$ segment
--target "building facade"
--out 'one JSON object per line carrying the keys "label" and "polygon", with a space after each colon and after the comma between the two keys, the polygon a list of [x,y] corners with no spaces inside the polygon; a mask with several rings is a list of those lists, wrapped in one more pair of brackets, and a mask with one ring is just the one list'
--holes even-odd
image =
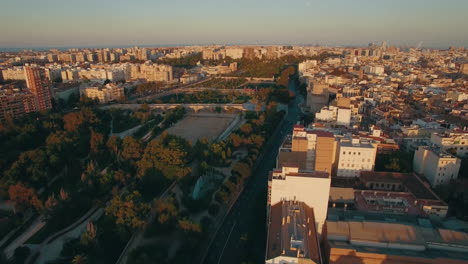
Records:
{"label": "building facade", "polygon": [[372,171],[374,168],[377,149],[376,145],[372,144],[370,140],[358,138],[343,138],[339,141],[338,145],[337,156],[338,154],[337,165],[337,176],[342,177],[359,177],[361,171]]}
{"label": "building facade", "polygon": [[438,148],[434,148],[422,146],[420,146],[416,151],[414,155],[413,164],[414,172],[424,175],[433,187],[441,184],[445,184],[450,182],[450,180],[458,179],[458,176],[461,164],[461,160],[458,158]]}
{"label": "building facade", "polygon": [[35,101],[36,111],[40,111],[47,110],[52,108],[52,96],[50,86],[50,82],[46,75],[45,69],[35,66],[24,66],[24,72],[26,79],[27,86],[31,92],[34,96]]}

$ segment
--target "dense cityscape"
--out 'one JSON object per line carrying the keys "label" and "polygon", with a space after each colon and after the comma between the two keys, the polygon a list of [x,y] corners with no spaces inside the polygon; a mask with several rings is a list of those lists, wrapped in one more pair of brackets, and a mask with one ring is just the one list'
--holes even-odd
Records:
{"label": "dense cityscape", "polygon": [[452,30],[467,25],[459,19],[468,4],[415,0],[402,8],[400,0],[390,3],[356,0],[356,5],[344,1],[291,3],[254,1],[220,2],[150,3],[138,0],[138,4],[82,1],[65,4],[50,0],[40,3],[24,0],[2,4],[0,11],[0,217],[0,264],[255,264],[440,264],[468,263],[468,55],[466,35]]}

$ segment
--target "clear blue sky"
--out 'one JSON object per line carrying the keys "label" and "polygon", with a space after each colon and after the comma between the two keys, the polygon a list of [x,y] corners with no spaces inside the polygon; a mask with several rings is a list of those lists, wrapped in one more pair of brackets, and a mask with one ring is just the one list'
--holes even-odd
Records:
{"label": "clear blue sky", "polygon": [[353,45],[364,45],[370,42],[386,41],[391,44],[416,46],[422,40],[425,47],[468,46],[468,0],[254,0],[111,0],[1,0],[0,5],[0,48],[27,47],[104,46],[152,45],[175,44],[306,44]]}

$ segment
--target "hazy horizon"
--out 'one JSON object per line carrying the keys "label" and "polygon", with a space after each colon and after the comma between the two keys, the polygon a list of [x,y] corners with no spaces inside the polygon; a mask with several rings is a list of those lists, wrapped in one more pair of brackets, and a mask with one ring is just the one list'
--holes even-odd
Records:
{"label": "hazy horizon", "polygon": [[55,0],[34,1],[30,0],[17,0],[4,3],[0,12],[0,48],[50,48],[65,47],[150,46],[189,45],[215,44],[252,45],[297,45],[364,46],[370,42],[378,43],[385,41],[390,45],[412,47],[423,41],[423,47],[434,48],[445,48],[451,46],[468,46],[468,35],[460,33],[468,24],[464,14],[468,7],[468,1],[459,0],[439,1],[435,0],[385,1],[358,0],[354,1],[341,0],[325,1],[303,0],[287,1],[283,0],[235,1],[202,0],[197,2],[184,0],[163,1],[138,0],[134,2],[102,0],[97,2],[89,0],[67,2]]}

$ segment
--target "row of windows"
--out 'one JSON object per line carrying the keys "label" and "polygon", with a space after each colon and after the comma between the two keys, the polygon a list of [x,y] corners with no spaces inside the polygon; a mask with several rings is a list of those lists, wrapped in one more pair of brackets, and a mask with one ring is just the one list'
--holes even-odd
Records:
{"label": "row of windows", "polygon": [[[359,162],[355,160],[345,159],[340,159],[340,161],[348,161],[349,160],[351,162]],[[368,160],[367,158],[367,162],[370,163],[371,161],[370,157]],[[366,162],[366,158],[365,160],[363,157],[362,162]]]}
{"label": "row of windows", "polygon": [[[441,173],[439,173],[438,172],[438,176],[444,176],[443,177],[445,176],[445,173],[442,173],[443,174],[441,175]],[[451,176],[452,180],[454,176],[454,175],[453,173]]]}
{"label": "row of windows", "polygon": [[[355,168],[353,167],[359,168],[359,166],[355,166],[355,164],[351,164],[347,163],[348,164],[342,163],[341,164],[341,168],[345,167],[350,168],[348,167]],[[369,167],[371,166],[367,166],[361,165],[361,169],[366,169],[364,168]]]}
{"label": "row of windows", "polygon": [[[353,154],[351,155],[356,155],[356,152],[348,152],[349,155]],[[346,155],[346,151],[343,151],[343,155]],[[361,155],[361,152],[357,152],[358,155]]]}

